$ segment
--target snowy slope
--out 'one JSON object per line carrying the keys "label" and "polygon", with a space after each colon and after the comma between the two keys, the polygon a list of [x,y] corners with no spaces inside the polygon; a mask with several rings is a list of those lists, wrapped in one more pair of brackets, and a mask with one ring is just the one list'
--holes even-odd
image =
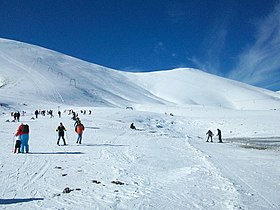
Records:
{"label": "snowy slope", "polygon": [[172,71],[152,72],[148,74],[144,73],[138,73],[134,79],[138,81],[137,84],[150,90],[150,92],[159,97],[177,104],[203,105],[206,106],[217,106],[235,109],[260,109],[279,108],[279,96],[273,92],[238,82],[213,75],[194,69],[176,69]]}
{"label": "snowy slope", "polygon": [[216,106],[237,109],[269,109],[280,108],[280,104],[279,95],[273,92],[254,87],[212,75],[198,70],[190,69],[178,69],[166,71],[143,73],[128,73],[114,70],[79,60],[59,53],[35,46],[18,42],[2,39],[0,39],[0,82],[2,85],[0,92],[0,97],[3,92],[11,98],[4,98],[2,94],[2,103],[12,104],[14,98],[31,107],[32,102],[28,100],[48,101],[49,103],[72,104],[87,106],[91,105],[98,106],[124,107],[136,104],[157,104],[190,105]]}
{"label": "snowy slope", "polygon": [[32,98],[39,101],[47,101],[55,103],[84,105],[107,106],[128,106],[135,101],[140,102],[143,100],[146,102],[161,103],[161,100],[156,98],[148,92],[127,80],[123,73],[92,64],[58,53],[38,47],[17,42],[4,40],[2,39],[0,43],[0,77],[6,81],[6,86],[1,88],[1,92],[5,92],[5,94],[18,99],[24,103],[30,105],[29,99]]}

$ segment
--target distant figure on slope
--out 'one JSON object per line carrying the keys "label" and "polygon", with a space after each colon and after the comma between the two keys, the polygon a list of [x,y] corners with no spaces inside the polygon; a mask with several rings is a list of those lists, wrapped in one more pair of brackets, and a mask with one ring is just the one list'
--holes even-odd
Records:
{"label": "distant figure on slope", "polygon": [[14,116],[14,122],[17,121],[19,122],[20,120],[20,112],[15,112],[13,118]]}
{"label": "distant figure on slope", "polygon": [[14,112],[13,114],[13,118],[14,118],[13,122],[15,122],[17,118],[17,112]]}
{"label": "distant figure on slope", "polygon": [[48,112],[50,116],[50,118],[51,118],[55,117],[53,115],[53,110],[49,110],[49,112]]}
{"label": "distant figure on slope", "polygon": [[21,117],[19,110],[17,113],[17,120],[19,123],[20,119],[20,115]]}
{"label": "distant figure on slope", "polygon": [[75,130],[78,135],[76,143],[82,144],[81,143],[82,139],[82,134],[83,134],[85,127],[84,129],[84,125],[80,122],[82,121],[79,121],[76,126],[75,129]]}
{"label": "distant figure on slope", "polygon": [[78,116],[75,120],[74,127],[76,128],[77,125],[81,122]]}
{"label": "distant figure on slope", "polygon": [[57,145],[60,146],[59,144],[60,138],[62,138],[65,146],[66,144],[66,142],[64,136],[64,131],[66,131],[66,129],[62,123],[61,121],[60,124],[57,128],[56,130],[58,133],[59,138],[58,136],[58,138]]}
{"label": "distant figure on slope", "polygon": [[58,115],[60,119],[61,117],[61,111],[58,111]]}
{"label": "distant figure on slope", "polygon": [[37,109],[35,112],[35,116],[37,120],[39,113],[39,112]]}
{"label": "distant figure on slope", "polygon": [[27,154],[29,151],[29,143],[28,145],[29,137],[29,126],[26,124],[21,123],[15,135],[15,136],[19,136],[21,141],[21,145],[20,152],[23,153],[24,153],[24,148]]}
{"label": "distant figure on slope", "polygon": [[134,124],[135,123],[131,123],[130,127],[131,129],[135,129],[136,131],[136,128]]}
{"label": "distant figure on slope", "polygon": [[212,138],[213,136],[213,132],[210,130],[208,130],[207,134],[206,132],[207,137],[207,141],[205,142],[209,142],[209,140],[210,138],[212,143],[213,142]]}
{"label": "distant figure on slope", "polygon": [[224,143],[222,141],[222,137],[221,130],[219,129],[217,129],[217,133],[218,131],[217,135],[219,140],[219,143]]}

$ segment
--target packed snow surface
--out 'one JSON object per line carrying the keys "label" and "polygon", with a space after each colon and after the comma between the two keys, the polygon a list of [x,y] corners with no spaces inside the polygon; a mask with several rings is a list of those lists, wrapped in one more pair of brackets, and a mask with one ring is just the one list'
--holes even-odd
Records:
{"label": "packed snow surface", "polygon": [[[86,62],[40,47],[0,38],[0,145],[1,149],[0,158],[1,187],[0,194],[0,209],[183,209],[250,209],[255,210],[280,209],[280,161],[279,157],[280,133],[279,125],[280,111],[279,93],[273,92],[209,74],[193,69],[180,69],[143,73],[132,73],[122,72]],[[29,154],[14,154],[15,133],[20,123],[27,123],[30,127]],[[82,144],[76,144],[77,135],[74,130],[74,123],[70,109],[76,111],[85,127]],[[57,134],[56,129],[61,121],[66,127],[66,146],[56,146]],[[218,127],[222,131],[223,143],[218,143],[217,135],[213,139],[214,143],[206,142],[206,132],[210,129],[216,135]],[[37,110],[54,110],[54,117],[39,115],[37,120],[33,111]],[[26,112],[21,117],[19,122],[14,122],[10,112]],[[131,123],[135,123],[136,131],[129,128]],[[58,109],[62,111],[61,119],[57,114]]]}

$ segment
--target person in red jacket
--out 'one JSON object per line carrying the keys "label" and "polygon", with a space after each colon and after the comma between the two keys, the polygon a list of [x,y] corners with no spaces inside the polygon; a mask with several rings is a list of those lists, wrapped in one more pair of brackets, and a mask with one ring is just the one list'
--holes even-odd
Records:
{"label": "person in red jacket", "polygon": [[79,121],[76,126],[75,129],[75,130],[78,135],[77,142],[75,142],[81,144],[83,131],[84,131],[84,125]]}
{"label": "person in red jacket", "polygon": [[18,128],[16,133],[15,136],[19,136],[21,141],[21,145],[20,152],[23,153],[24,153],[24,148],[27,154],[29,151],[29,143],[28,145],[29,137],[29,126],[26,124],[21,123]]}

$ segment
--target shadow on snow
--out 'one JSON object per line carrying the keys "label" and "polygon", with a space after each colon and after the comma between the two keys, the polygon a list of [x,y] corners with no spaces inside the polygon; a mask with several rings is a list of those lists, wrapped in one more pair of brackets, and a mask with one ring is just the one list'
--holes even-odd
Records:
{"label": "shadow on snow", "polygon": [[99,147],[97,146],[103,147],[101,146],[106,147],[120,147],[129,146],[129,145],[115,144],[81,144],[76,146],[94,146]]}
{"label": "shadow on snow", "polygon": [[0,204],[7,204],[5,205],[10,204],[21,203],[33,201],[40,200],[45,200],[42,198],[18,198],[16,199],[0,199]]}
{"label": "shadow on snow", "polygon": [[66,152],[62,151],[64,152],[36,152],[28,153],[32,155],[33,154],[49,155],[49,154],[52,155],[65,155],[63,154],[68,155],[74,154],[72,155],[81,154],[85,154],[81,152]]}
{"label": "shadow on snow", "polygon": [[91,129],[101,129],[98,127],[86,127],[84,128]]}

